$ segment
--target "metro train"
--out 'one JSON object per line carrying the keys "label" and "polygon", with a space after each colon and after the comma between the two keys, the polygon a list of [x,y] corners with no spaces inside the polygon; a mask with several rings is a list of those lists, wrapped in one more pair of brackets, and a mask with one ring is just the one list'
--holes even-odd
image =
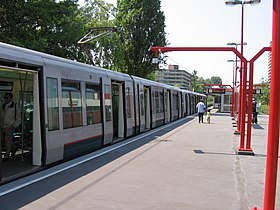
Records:
{"label": "metro train", "polygon": [[195,113],[195,105],[201,98],[205,99],[205,95],[181,89],[164,84],[98,67],[85,64],[11,45],[0,43],[0,97],[1,101],[5,92],[13,92],[15,102],[21,105],[22,123],[14,137],[21,140],[22,148],[26,153],[31,152],[31,165],[42,166],[80,156],[135,135]]}

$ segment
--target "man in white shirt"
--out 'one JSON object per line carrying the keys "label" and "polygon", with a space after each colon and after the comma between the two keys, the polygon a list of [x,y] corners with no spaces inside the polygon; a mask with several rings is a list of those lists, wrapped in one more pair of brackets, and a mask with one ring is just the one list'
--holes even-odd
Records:
{"label": "man in white shirt", "polygon": [[199,123],[202,122],[203,124],[203,115],[205,111],[206,107],[204,103],[203,104],[203,99],[200,100],[200,101],[196,106],[198,112],[199,122]]}

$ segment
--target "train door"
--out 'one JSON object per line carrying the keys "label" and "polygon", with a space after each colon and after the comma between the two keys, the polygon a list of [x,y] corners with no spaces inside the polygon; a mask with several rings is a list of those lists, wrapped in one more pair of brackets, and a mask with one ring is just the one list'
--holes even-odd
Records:
{"label": "train door", "polygon": [[165,89],[164,96],[164,102],[165,118],[165,123],[166,123],[170,122],[170,91],[168,90],[166,91]]}
{"label": "train door", "polygon": [[195,98],[193,94],[191,97],[191,114],[194,114],[195,112]]}
{"label": "train door", "polygon": [[113,137],[113,127],[112,104],[112,95],[111,91],[112,91],[111,87],[111,83],[110,79],[106,78],[102,78],[102,82],[103,102],[102,104],[103,108],[103,118],[104,140],[103,144],[106,145],[112,143]]}
{"label": "train door", "polygon": [[190,115],[189,112],[190,105],[189,104],[189,95],[187,92],[185,95],[186,109],[186,114],[187,116]]}
{"label": "train door", "polygon": [[113,82],[111,86],[112,90],[112,103],[113,121],[113,137],[115,141],[118,139],[123,138],[124,136],[124,115],[123,92],[123,84],[121,83]]}
{"label": "train door", "polygon": [[180,108],[181,111],[180,118],[185,117],[185,99],[184,94],[182,91],[180,94],[181,106],[181,110]]}
{"label": "train door", "polygon": [[139,106],[140,122],[140,132],[143,132],[145,129],[145,105],[144,92],[144,88],[142,84],[140,87],[140,93],[139,104],[140,108]]}
{"label": "train door", "polygon": [[182,100],[181,95],[182,97],[181,92],[179,92],[177,93],[177,97],[178,103],[177,101],[178,105],[178,118],[176,119],[180,119],[182,114],[182,104],[181,106],[182,102],[181,98]]}
{"label": "train door", "polygon": [[[144,93],[144,88],[142,84],[137,84],[137,93],[135,95],[135,107],[136,119],[137,133],[140,133],[144,131],[145,129],[145,110]],[[137,97],[137,101],[136,99]]]}
{"label": "train door", "polygon": [[177,120],[179,117],[179,113],[180,113],[179,109],[180,109],[179,99],[179,95],[177,91],[173,91],[172,93],[171,91],[171,101],[172,103],[171,108],[172,106],[171,111],[171,121]]}
{"label": "train door", "polygon": [[144,93],[145,109],[145,123],[146,127],[144,128],[149,129],[151,128],[151,104],[150,97],[151,99],[150,93],[151,91],[149,87],[144,87]]}
{"label": "train door", "polygon": [[[21,123],[15,130],[13,134],[13,143],[15,144],[16,148],[12,158],[2,163],[0,173],[0,180],[7,180],[11,177],[16,177],[16,176],[41,165],[42,151],[40,122],[39,99],[38,69],[34,67],[30,67],[30,71],[28,66],[21,66],[20,64],[15,68],[0,66],[0,99],[1,107],[4,102],[3,100],[5,93],[9,92],[13,94],[13,97],[15,112],[20,112],[21,119]],[[6,146],[4,143],[1,147],[1,157],[5,152]]]}
{"label": "train door", "polygon": [[128,137],[131,136],[135,134],[135,126],[136,124],[135,119],[134,100],[135,100],[134,96],[133,87],[133,83],[130,81],[125,81],[125,119],[126,130],[125,131],[126,136],[124,137]]}
{"label": "train door", "polygon": [[134,103],[135,119],[135,135],[139,134],[140,132],[141,119],[140,106],[140,84],[134,83]]}

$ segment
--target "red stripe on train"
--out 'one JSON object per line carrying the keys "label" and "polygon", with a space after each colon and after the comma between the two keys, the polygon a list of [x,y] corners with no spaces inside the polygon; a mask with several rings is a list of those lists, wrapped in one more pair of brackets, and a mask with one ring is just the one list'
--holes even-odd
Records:
{"label": "red stripe on train", "polygon": [[103,135],[96,135],[98,136],[94,136],[83,139],[78,140],[64,144],[64,146],[67,146],[79,143],[85,141],[92,140],[94,138],[100,137]]}

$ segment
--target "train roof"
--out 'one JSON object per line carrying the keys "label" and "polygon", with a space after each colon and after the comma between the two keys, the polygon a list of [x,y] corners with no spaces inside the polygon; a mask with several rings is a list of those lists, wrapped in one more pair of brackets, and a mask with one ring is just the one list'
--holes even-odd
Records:
{"label": "train roof", "polygon": [[[16,46],[0,42],[0,60],[10,62],[16,62],[30,66],[37,66],[39,67],[44,66],[55,65],[67,67],[74,69],[77,71],[82,70],[80,71],[97,72],[101,75],[105,75],[109,78],[119,80],[117,79],[126,80],[134,80],[140,82],[145,85],[151,85],[161,87],[172,90],[180,91],[201,96],[206,96],[202,94],[191,91],[185,90],[180,89],[180,88],[165,84],[153,81],[135,76],[131,76],[127,74],[107,69],[95,66],[91,66],[91,65],[67,59],[37,51]],[[81,68],[76,68],[78,66]]]}
{"label": "train roof", "polygon": [[136,76],[131,76],[134,80],[140,82],[145,85],[151,85],[161,87],[168,89],[170,89],[180,91],[180,89],[176,87],[162,83],[150,80]]}
{"label": "train roof", "polygon": [[39,66],[58,65],[62,65],[70,67],[72,66],[73,68],[78,66],[82,68],[74,69],[78,71],[80,71],[78,70],[93,72],[92,71],[96,70],[99,74],[103,74],[109,77],[114,78],[120,78],[120,77],[127,80],[127,79],[131,80],[130,76],[126,74],[103,68],[75,61],[44,53],[12,45],[0,42],[0,59],[8,62],[11,61],[16,61],[19,63],[26,64],[34,66]]}

